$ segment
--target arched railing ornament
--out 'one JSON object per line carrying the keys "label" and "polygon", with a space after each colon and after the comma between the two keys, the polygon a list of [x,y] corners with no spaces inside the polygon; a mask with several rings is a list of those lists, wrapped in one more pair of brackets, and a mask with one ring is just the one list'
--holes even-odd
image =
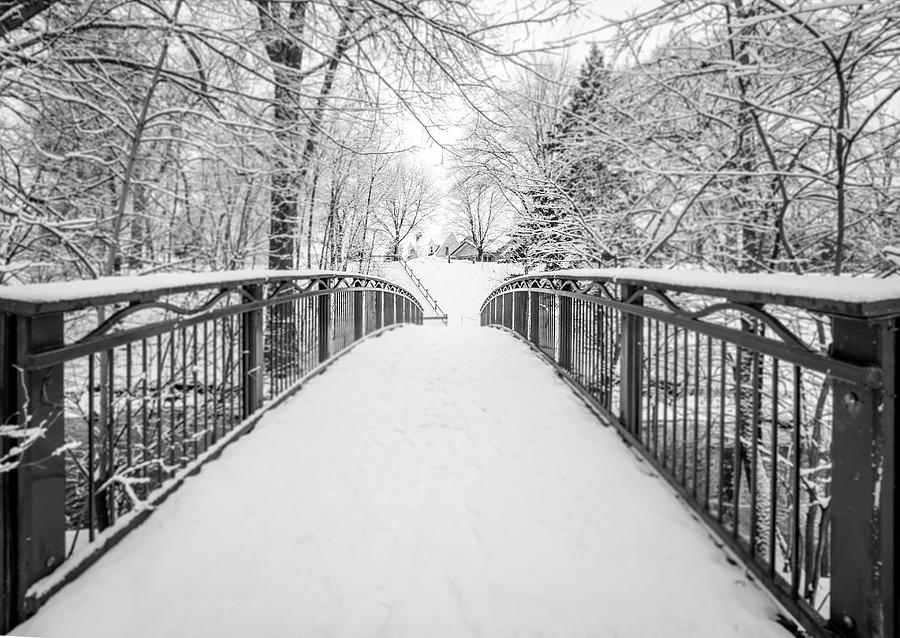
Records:
{"label": "arched railing ornament", "polygon": [[608,287],[611,282],[582,279],[557,279],[543,275],[521,277],[502,284],[490,293],[481,307],[482,311],[494,298],[514,290],[548,291],[566,293],[585,298],[592,297],[633,305],[647,298],[655,299],[674,315],[697,321],[723,311],[732,310],[758,320],[771,329],[786,345],[810,352],[818,351],[793,332],[778,319],[761,308],[747,304],[734,302],[716,303],[698,310],[688,310],[681,307],[662,291],[654,288],[639,288],[622,301]]}
{"label": "arched railing ornament", "polygon": [[650,289],[639,289],[624,302],[632,305],[647,298],[655,299],[665,306],[672,314],[691,320],[700,321],[704,318],[723,312],[734,311],[744,316],[756,319],[769,328],[787,345],[809,352],[817,352],[789,329],[778,319],[771,314],[759,308],[742,303],[728,302],[716,303],[697,310],[687,310],[677,304],[667,295],[661,291]]}
{"label": "arched railing ornament", "polygon": [[219,291],[208,300],[195,308],[182,306],[174,303],[157,301],[141,301],[135,302],[112,314],[96,328],[79,339],[73,342],[77,344],[88,342],[98,338],[109,332],[128,317],[144,311],[155,310],[161,310],[180,316],[187,317],[206,312],[215,307],[218,303],[236,293],[243,295],[241,289],[230,288]]}

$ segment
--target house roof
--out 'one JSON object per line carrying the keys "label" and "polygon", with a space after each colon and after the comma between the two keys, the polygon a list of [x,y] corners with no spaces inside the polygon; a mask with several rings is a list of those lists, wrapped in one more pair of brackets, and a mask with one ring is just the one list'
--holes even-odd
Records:
{"label": "house roof", "polygon": [[464,238],[454,249],[450,254],[453,256],[463,248],[467,246],[473,249],[477,248],[470,238]]}

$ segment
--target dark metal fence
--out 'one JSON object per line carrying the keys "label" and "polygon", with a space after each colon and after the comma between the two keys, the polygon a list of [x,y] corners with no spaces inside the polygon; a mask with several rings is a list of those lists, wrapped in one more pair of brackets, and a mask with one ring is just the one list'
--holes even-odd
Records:
{"label": "dark metal fence", "polygon": [[422,308],[408,291],[379,278],[333,273],[268,273],[246,273],[113,279],[42,287],[0,288],[0,539],[2,615],[0,629],[5,632],[35,611],[39,604],[140,521],[194,470],[254,424],[262,409],[287,395],[297,384],[361,337],[395,323],[422,323]]}
{"label": "dark metal fence", "polygon": [[519,334],[558,366],[578,391],[644,455],[744,563],[813,635],[898,636],[896,459],[898,454],[896,403],[900,300],[896,285],[884,285],[884,296],[862,304],[778,291],[803,289],[785,278],[751,280],[777,283],[773,292],[743,291],[732,286],[673,285],[671,276],[654,282],[653,273],[571,271],[515,278],[495,289],[482,306],[482,325],[501,325]]}

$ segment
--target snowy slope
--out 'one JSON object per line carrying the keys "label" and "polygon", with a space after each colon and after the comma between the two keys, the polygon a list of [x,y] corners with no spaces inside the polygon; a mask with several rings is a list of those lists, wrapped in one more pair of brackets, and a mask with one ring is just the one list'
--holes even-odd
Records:
{"label": "snowy slope", "polygon": [[523,344],[497,330],[408,327],[362,344],[259,423],[254,433],[228,449],[78,580],[64,589],[14,634],[53,638],[264,637],[305,636],[409,638],[647,636],[711,638],[788,638],[774,620],[771,600],[720,552],[671,491],[577,400],[565,384]]}
{"label": "snowy slope", "polygon": [[399,262],[394,261],[392,262],[381,262],[373,263],[373,274],[399,285],[412,293],[423,308],[426,317],[435,315],[435,311],[426,299],[422,293]]}
{"label": "snowy slope", "polygon": [[435,257],[422,257],[408,262],[411,267],[448,315],[448,326],[478,325],[480,306],[490,291],[511,275],[523,273],[521,266],[507,263],[474,263],[463,261],[454,261],[450,263]]}

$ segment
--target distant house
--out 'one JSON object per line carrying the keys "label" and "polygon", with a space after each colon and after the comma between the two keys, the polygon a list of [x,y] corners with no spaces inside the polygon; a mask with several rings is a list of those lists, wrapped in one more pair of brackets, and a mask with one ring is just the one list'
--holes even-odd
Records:
{"label": "distant house", "polygon": [[[465,259],[475,261],[479,260],[477,247],[474,242],[470,237],[465,237],[459,244],[455,250],[450,253],[450,257],[454,259]],[[481,256],[481,261],[496,261],[500,247],[496,242],[484,246]]]}
{"label": "distant house", "polygon": [[468,238],[464,238],[450,254],[450,257],[456,259],[466,259],[475,260],[477,257],[477,251],[474,243]]}
{"label": "distant house", "polygon": [[450,233],[432,254],[437,257],[450,258],[460,244],[460,243],[454,234]]}
{"label": "distant house", "polygon": [[[454,233],[449,233],[440,245],[435,245],[433,249],[429,244],[428,250],[430,255],[448,260],[455,259],[462,259],[474,261],[478,261],[478,249],[470,236],[465,237],[460,241]],[[495,241],[485,246],[481,257],[481,261],[497,261],[504,246],[503,241]]]}

